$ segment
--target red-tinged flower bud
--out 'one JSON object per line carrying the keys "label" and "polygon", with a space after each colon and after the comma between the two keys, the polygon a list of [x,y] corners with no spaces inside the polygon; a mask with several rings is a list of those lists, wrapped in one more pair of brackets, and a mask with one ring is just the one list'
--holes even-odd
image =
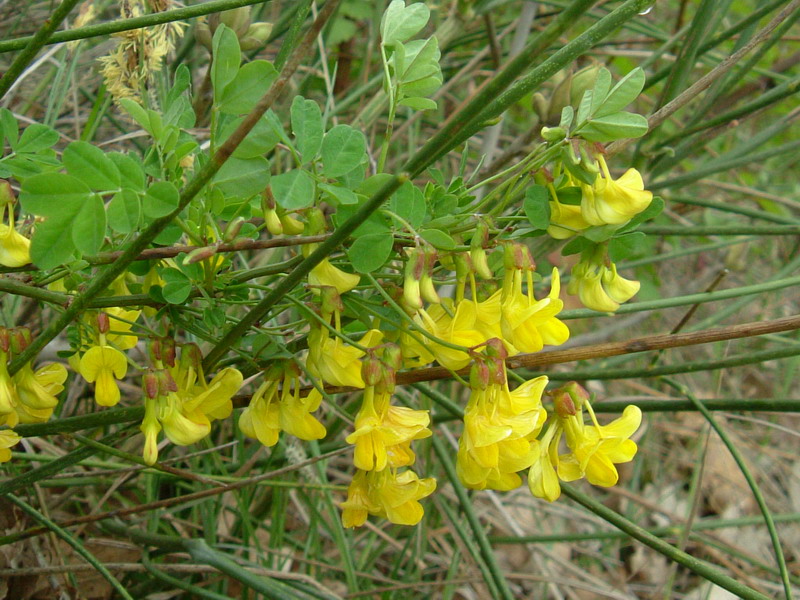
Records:
{"label": "red-tinged flower bud", "polygon": [[184,261],[185,264],[194,264],[209,259],[217,253],[217,248],[213,246],[207,246],[205,247],[197,248],[188,253]]}
{"label": "red-tinged flower bud", "polygon": [[472,390],[483,390],[487,389],[491,381],[491,373],[489,367],[484,360],[476,360],[472,365],[470,369],[469,383]]}
{"label": "red-tinged flower bud", "polygon": [[573,381],[568,383],[561,388],[564,392],[568,394],[576,406],[579,408],[583,406],[584,402],[590,400],[590,393],[584,388],[576,382]]}
{"label": "red-tinged flower bud", "polygon": [[388,343],[383,346],[383,352],[382,359],[390,369],[398,370],[403,367],[403,356],[401,348],[396,344],[392,343]]}
{"label": "red-tinged flower bud", "polygon": [[149,350],[151,361],[155,363],[161,363],[162,361],[161,339],[150,339]]}
{"label": "red-tinged flower bud", "polygon": [[322,314],[330,316],[335,312],[342,312],[344,308],[340,295],[335,287],[331,286],[320,286],[320,298]]}
{"label": "red-tinged flower bud", "polygon": [[178,387],[168,370],[158,370],[156,374],[158,381],[159,395],[165,396],[172,392],[178,392]]}
{"label": "red-tinged flower bud", "polygon": [[424,253],[414,248],[410,253],[407,261],[405,267],[403,291],[404,291],[404,300],[408,306],[414,309],[420,309],[423,305],[421,295],[421,279],[425,271],[425,265],[426,261]]}
{"label": "red-tinged flower bud", "polygon": [[150,368],[143,376],[143,380],[142,387],[146,397],[153,399],[157,398],[159,395],[159,379],[155,372]]}
{"label": "red-tinged flower bud", "polygon": [[225,229],[223,233],[222,238],[224,242],[230,242],[234,240],[238,235],[245,221],[244,217],[238,216],[229,222]]}
{"label": "red-tinged flower bud", "polygon": [[575,405],[568,393],[562,392],[557,392],[554,397],[554,406],[556,414],[560,417],[565,419],[578,413]]}
{"label": "red-tinged flower bud", "polygon": [[14,354],[17,354],[25,350],[25,348],[29,345],[31,338],[30,330],[26,327],[24,328],[17,328],[12,330],[11,345],[11,349]]}
{"label": "red-tinged flower bud", "polygon": [[506,370],[504,360],[497,358],[493,358],[488,361],[490,373],[490,382],[495,385],[504,386],[507,382]]}
{"label": "red-tinged flower bud", "polygon": [[15,201],[15,197],[11,185],[8,181],[0,179],[0,207],[13,204]]}
{"label": "red-tinged flower bud", "polygon": [[486,349],[486,354],[490,357],[505,360],[508,356],[508,352],[504,344],[501,339],[495,337],[486,341],[485,345]]}
{"label": "red-tinged flower bud", "polygon": [[383,377],[383,371],[381,363],[379,359],[370,353],[362,362],[361,370],[362,378],[365,382],[365,386],[371,386],[373,387],[379,384]]}
{"label": "red-tinged flower bud", "polygon": [[419,283],[420,294],[422,298],[429,303],[433,304],[437,304],[441,302],[440,298],[436,290],[431,275],[428,273],[424,273]]}
{"label": "red-tinged flower bud", "polygon": [[109,319],[108,314],[104,312],[101,312],[97,314],[96,320],[98,332],[101,334],[107,334],[110,328],[110,323]]}
{"label": "red-tinged flower bud", "polygon": [[[180,364],[182,368],[192,368],[197,372],[201,372],[203,356],[201,351],[198,345],[194,343],[181,344],[181,349]],[[173,347],[173,360],[174,358],[174,345]]]}
{"label": "red-tinged flower bud", "polygon": [[384,364],[381,364],[381,375],[380,379],[375,386],[375,391],[378,393],[386,393],[391,394],[395,391],[396,370]]}
{"label": "red-tinged flower bud", "polygon": [[10,333],[8,329],[4,327],[0,327],[0,350],[6,353],[8,352],[11,346],[11,338]]}

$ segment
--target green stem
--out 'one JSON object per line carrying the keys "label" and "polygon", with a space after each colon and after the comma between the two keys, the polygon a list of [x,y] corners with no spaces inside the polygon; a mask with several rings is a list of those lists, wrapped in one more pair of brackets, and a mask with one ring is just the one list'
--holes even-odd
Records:
{"label": "green stem", "polygon": [[24,49],[16,58],[11,65],[0,79],[0,99],[4,96],[41,49],[54,35],[55,31],[73,8],[80,0],[64,0],[45,21],[41,28],[32,37],[26,38],[19,47]]}
{"label": "green stem", "polygon": [[[627,539],[629,535],[623,531],[602,531],[589,533],[573,533],[569,532],[548,534],[516,536],[490,536],[489,540],[494,544],[516,544],[539,543],[572,542]],[[763,524],[763,518],[758,516],[750,516],[731,519],[703,519],[695,521],[692,525],[692,531],[701,531],[752,526]],[[645,530],[652,535],[660,537],[677,536],[681,528],[675,524],[666,526],[649,528]],[[800,522],[800,513],[772,515],[775,522]]]}
{"label": "green stem", "polygon": [[791,600],[792,596],[791,584],[785,558],[772,515],[757,483],[745,461],[743,456],[726,432],[701,402],[683,385],[669,378],[662,378],[665,383],[680,393],[686,396],[702,414],[726,446],[746,480],[762,513],[764,521],[770,536],[784,587],[786,600]]}
{"label": "green stem", "polygon": [[499,594],[506,600],[513,600],[514,596],[508,586],[508,582],[497,561],[488,539],[485,528],[480,522],[472,507],[472,504],[466,490],[459,480],[449,452],[440,438],[436,435],[431,438],[434,450],[451,483],[463,512],[472,530],[473,535]]}
{"label": "green stem", "polygon": [[638,541],[648,546],[671,560],[680,564],[704,578],[746,600],[768,600],[768,597],[741,583],[708,564],[672,546],[626,518],[570,485],[562,484],[562,491],[565,495]]}
{"label": "green stem", "polygon": [[745,225],[699,226],[667,225],[643,225],[637,230],[650,235],[699,236],[724,235],[757,235],[761,236],[770,235],[800,235],[800,225],[775,225],[771,226]]}
{"label": "green stem", "polygon": [[119,594],[123,598],[127,600],[133,600],[133,598],[115,577],[110,572],[101,561],[93,555],[74,537],[68,532],[51,520],[21,499],[9,493],[6,498],[44,527],[66,542],[70,546],[82,557],[98,571]]}
{"label": "green stem", "polygon": [[725,212],[739,214],[762,220],[785,225],[798,225],[798,219],[792,217],[737,205],[729,202],[723,202],[698,198],[678,197],[680,198],[669,198],[670,202],[704,207]]}

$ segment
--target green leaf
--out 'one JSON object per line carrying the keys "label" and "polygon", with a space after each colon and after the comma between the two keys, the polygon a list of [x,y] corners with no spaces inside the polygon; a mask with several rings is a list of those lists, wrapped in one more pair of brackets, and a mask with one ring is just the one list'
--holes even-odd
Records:
{"label": "green leaf", "polygon": [[627,112],[618,112],[610,115],[590,120],[580,131],[580,136],[589,141],[605,143],[620,139],[637,138],[648,132],[648,120],[641,115]]}
{"label": "green leaf", "polygon": [[136,158],[130,155],[117,152],[111,152],[106,155],[116,167],[120,176],[120,187],[127,188],[140,192],[145,191],[145,176],[141,162]]}
{"label": "green leaf", "polygon": [[12,151],[16,151],[18,139],[19,125],[12,112],[5,108],[0,108],[0,127],[2,128],[3,134],[11,147]]}
{"label": "green leaf", "polygon": [[422,30],[429,20],[430,12],[427,6],[422,3],[414,3],[405,7],[405,0],[393,0],[383,15],[381,23],[381,36],[383,45],[388,47],[393,45],[397,42],[404,42]]}
{"label": "green leaf", "polygon": [[596,243],[600,243],[608,240],[617,233],[620,228],[620,225],[610,225],[605,225],[591,227],[583,231],[582,235],[589,240]]}
{"label": "green leaf", "polygon": [[337,125],[327,132],[323,139],[321,155],[323,166],[323,174],[327,177],[334,178],[345,174],[358,167],[365,157],[366,147],[366,141],[363,133],[347,125]]}
{"label": "green leaf", "polygon": [[594,243],[584,237],[578,236],[570,241],[562,248],[561,252],[562,256],[568,256],[580,253],[596,245]]}
{"label": "green leaf", "polygon": [[107,217],[109,226],[116,232],[127,234],[137,230],[141,219],[141,198],[132,190],[128,189],[124,189],[115,195],[109,203],[106,209]]}
{"label": "green leaf", "polygon": [[214,98],[218,104],[225,88],[237,76],[241,59],[240,47],[235,32],[225,25],[220,23],[215,33],[212,42],[212,52],[213,58],[211,66],[211,80],[214,91]]}
{"label": "green leaf", "polygon": [[319,187],[325,194],[329,198],[334,201],[335,204],[348,205],[357,204],[359,200],[358,196],[350,189],[340,185],[320,184]]}
{"label": "green leaf", "polygon": [[52,128],[42,124],[37,123],[33,123],[26,128],[22,133],[15,151],[18,153],[34,153],[44,149],[49,148],[56,144],[59,139],[59,134]]}
{"label": "green leaf", "polygon": [[356,239],[353,243],[347,250],[347,254],[354,269],[360,273],[369,273],[374,271],[381,267],[388,259],[392,249],[393,243],[393,238],[391,234],[387,233],[377,233],[364,235]]}
{"label": "green leaf", "polygon": [[269,162],[261,156],[248,159],[231,158],[226,161],[213,179],[213,183],[227,196],[236,196],[244,198],[251,197],[262,192],[270,182]]}
{"label": "green leaf", "polygon": [[75,246],[81,254],[96,254],[102,247],[106,231],[106,214],[103,202],[99,195],[93,193],[89,200],[83,203],[71,229],[72,239]]}
{"label": "green leaf", "polygon": [[562,108],[561,116],[559,124],[559,127],[563,128],[566,131],[568,131],[573,122],[575,112],[572,106],[568,105]]}
{"label": "green leaf", "polygon": [[590,115],[594,116],[599,108],[605,101],[608,95],[612,80],[611,73],[605,68],[601,67],[598,71],[592,92],[592,100],[590,112]]}
{"label": "green leaf", "polygon": [[416,110],[433,110],[437,108],[437,103],[433,100],[421,97],[410,97],[402,99],[399,103],[400,105],[407,106]]}
{"label": "green leaf", "polygon": [[302,164],[306,164],[315,158],[321,147],[323,138],[323,124],[321,111],[319,106],[314,100],[307,100],[300,96],[295,96],[291,106],[291,124],[293,133],[295,137],[295,147],[302,157]]}
{"label": "green leaf", "polygon": [[641,232],[634,232],[614,237],[609,241],[608,250],[610,258],[615,262],[623,260],[637,253],[643,246],[646,240],[646,235]]}
{"label": "green leaf", "polygon": [[313,205],[315,200],[314,187],[314,182],[310,175],[305,171],[301,169],[294,169],[271,178],[271,186],[276,202],[281,206],[287,210],[295,210],[307,207]]}
{"label": "green leaf", "polygon": [[[276,147],[279,141],[279,137],[270,124],[264,117],[257,122],[253,128],[234,151],[233,157],[241,159],[246,159],[260,157]],[[219,139],[227,139],[236,129],[244,119],[244,117],[240,117],[233,119],[227,119],[220,130]]]}
{"label": "green leaf", "polygon": [[586,90],[583,95],[579,104],[575,122],[579,125],[585,121],[590,115],[592,103],[592,97],[593,95],[592,90]]}
{"label": "green leaf", "polygon": [[442,230],[436,229],[426,229],[419,232],[421,238],[422,238],[436,248],[442,250],[454,250],[456,245],[452,237],[449,234]]}
{"label": "green leaf", "polygon": [[192,289],[192,285],[190,279],[183,273],[176,269],[169,268],[162,270],[161,275],[165,282],[162,288],[162,295],[165,301],[171,304],[181,304],[188,299]]}
{"label": "green leaf", "polygon": [[637,67],[631,71],[616,84],[611,90],[598,110],[594,111],[594,117],[604,117],[619,112],[638,97],[642,90],[645,84],[645,73],[641,68]]}
{"label": "green leaf", "polygon": [[[389,204],[389,209],[410,224],[412,227],[417,228],[425,221],[427,208],[423,192],[410,182],[405,182],[390,199]],[[398,222],[396,226],[403,229],[404,225]]]}
{"label": "green leaf", "polygon": [[549,204],[550,196],[547,188],[542,185],[535,185],[527,188],[523,204],[523,208],[526,216],[531,225],[536,229],[543,230],[550,226],[550,208]]}
{"label": "green leaf", "polygon": [[242,66],[232,81],[226,85],[218,101],[219,110],[224,113],[237,115],[249,112],[266,92],[279,75],[271,63],[265,60],[256,60]]}
{"label": "green leaf", "polygon": [[179,203],[180,194],[175,185],[170,182],[163,181],[153,183],[147,190],[144,197],[142,205],[143,211],[146,216],[153,219],[162,217],[168,215],[176,209]]}
{"label": "green leaf", "polygon": [[72,221],[55,219],[50,218],[37,225],[31,241],[30,252],[32,262],[41,269],[52,269],[64,263],[71,262],[75,251],[75,247],[70,232]]}
{"label": "green leaf", "polygon": [[90,188],[82,181],[70,175],[60,173],[38,174],[23,181],[19,198],[22,207],[26,212],[36,215],[55,219],[69,218],[78,212],[82,204],[89,201],[93,194]]}
{"label": "green leaf", "polygon": [[[355,238],[370,234],[388,234],[391,230],[385,218],[381,214],[376,212],[371,215],[356,228],[352,235]],[[334,224],[338,227],[354,214],[358,209],[358,205],[340,205],[333,217]]]}
{"label": "green leaf", "polygon": [[62,159],[68,173],[78,178],[95,190],[104,192],[120,189],[120,172],[112,160],[98,147],[83,141],[77,141],[69,144],[63,152]]}
{"label": "green leaf", "polygon": [[123,98],[118,101],[123,108],[139,125],[141,127],[150,133],[153,134],[148,113],[139,103],[129,98]]}

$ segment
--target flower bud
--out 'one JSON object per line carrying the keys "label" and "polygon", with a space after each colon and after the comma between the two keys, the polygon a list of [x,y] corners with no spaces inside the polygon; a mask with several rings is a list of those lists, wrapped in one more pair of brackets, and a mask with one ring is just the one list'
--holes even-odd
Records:
{"label": "flower bud", "polygon": [[314,235],[322,233],[326,230],[326,220],[322,211],[318,208],[315,207],[307,210],[306,215],[307,222],[305,230],[308,235]]}
{"label": "flower bud", "polygon": [[568,393],[561,391],[563,392],[557,392],[554,397],[554,408],[557,415],[562,418],[567,418],[577,414],[577,409],[572,399]]}
{"label": "flower bud", "polygon": [[559,127],[548,127],[544,126],[541,131],[541,135],[543,139],[549,142],[557,142],[562,140],[566,138],[567,132],[563,128]]}
{"label": "flower bud", "polygon": [[491,373],[486,361],[479,359],[472,364],[470,368],[469,382],[471,390],[484,390],[489,387],[491,379]]}
{"label": "flower bud", "polygon": [[238,216],[228,223],[223,233],[222,238],[223,242],[230,242],[234,240],[238,235],[245,221],[244,217]]}
{"label": "flower bud", "polygon": [[335,312],[342,312],[344,308],[340,295],[335,287],[331,286],[320,286],[320,298],[322,314],[327,318]]}
{"label": "flower bud", "polygon": [[208,20],[211,33],[215,33],[220,24],[224,24],[233,30],[237,37],[241,39],[243,35],[247,32],[250,26],[250,7],[246,6],[210,15]]}
{"label": "flower bud", "polygon": [[264,209],[264,217],[267,230],[274,236],[283,235],[283,225],[275,209],[273,208]]}
{"label": "flower bud", "polygon": [[398,371],[403,365],[403,356],[401,348],[396,344],[392,343],[388,343],[384,345],[382,360],[391,368]]}
{"label": "flower bud", "polygon": [[243,51],[247,51],[254,50],[264,45],[272,32],[273,28],[272,23],[264,22],[257,22],[251,24],[244,35],[240,39],[240,46]]}
{"label": "flower bud", "polygon": [[96,319],[98,332],[101,334],[105,334],[109,332],[110,326],[109,318],[107,313],[101,311],[101,312],[97,314],[97,318]]}
{"label": "flower bud", "polygon": [[407,263],[406,261],[403,290],[403,296],[404,300],[408,306],[414,309],[419,309],[423,306],[420,287],[420,281],[425,270],[425,256],[419,249],[413,249],[410,254]]}
{"label": "flower bud", "polygon": [[12,205],[15,201],[15,197],[10,183],[6,180],[0,179],[0,207],[4,207],[6,205]]}
{"label": "flower bud", "polygon": [[[180,365],[182,369],[192,368],[196,373],[202,373],[202,362],[203,358],[202,353],[198,345],[194,343],[186,343],[181,345],[181,350]],[[172,357],[174,365],[175,354],[174,343],[173,342],[172,353]]]}
{"label": "flower bud", "polygon": [[593,88],[600,68],[600,64],[594,64],[577,71],[572,78],[570,93],[570,104],[576,107],[579,105],[585,92]]}
{"label": "flower bud", "polygon": [[158,380],[159,396],[166,396],[171,392],[178,392],[178,387],[168,370],[157,370],[156,375]]}
{"label": "flower bud", "polygon": [[10,333],[8,329],[4,327],[0,327],[0,351],[8,354],[11,344],[11,340]]}
{"label": "flower bud", "polygon": [[572,381],[561,387],[560,389],[568,394],[572,400],[574,404],[578,409],[582,408],[583,404],[590,399],[590,394],[585,388],[576,382]]}
{"label": "flower bud", "polygon": [[155,372],[151,369],[149,369],[143,376],[142,388],[146,398],[154,399],[159,396],[159,380]]}
{"label": "flower bud", "polygon": [[379,359],[372,354],[368,354],[363,361],[361,368],[362,379],[364,380],[365,386],[372,387],[378,385],[383,377],[382,367]]}
{"label": "flower bud", "polygon": [[284,232],[288,235],[299,235],[303,233],[305,228],[304,223],[287,214],[280,215],[280,222]]}
{"label": "flower bud", "polygon": [[196,248],[188,253],[184,261],[184,264],[194,264],[209,259],[217,253],[217,248],[213,246],[208,246],[204,247]]}

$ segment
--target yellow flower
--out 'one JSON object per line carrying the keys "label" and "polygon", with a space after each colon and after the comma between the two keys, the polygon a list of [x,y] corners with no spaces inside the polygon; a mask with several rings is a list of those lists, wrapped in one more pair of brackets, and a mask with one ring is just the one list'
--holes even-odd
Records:
{"label": "yellow flower", "polygon": [[[459,302],[455,308],[450,300],[446,299],[442,303],[431,306],[427,311],[423,309],[419,310],[416,320],[426,330],[435,337],[450,344],[466,348],[470,348],[481,344],[485,341],[483,335],[475,328],[477,323],[477,310],[476,303],[467,301]],[[471,360],[467,351],[449,347],[426,338],[427,349],[433,354],[438,362],[444,367],[451,370],[457,370],[466,366]]]}
{"label": "yellow flower", "polygon": [[530,467],[537,455],[537,443],[536,438],[546,418],[546,412],[541,405],[541,395],[548,381],[544,376],[527,381],[513,391],[509,391],[503,367],[503,384],[493,382],[484,389],[474,387],[465,411],[464,430],[460,440],[457,462],[457,472],[464,485],[473,489],[485,489],[508,490],[518,487],[522,480],[516,473]]}
{"label": "yellow flower", "polygon": [[306,396],[301,397],[299,379],[288,366],[283,377],[283,382],[279,397],[278,385],[280,380],[272,373],[268,375],[265,381],[252,397],[249,405],[241,414],[239,424],[242,431],[249,437],[258,439],[264,446],[271,447],[277,443],[281,430],[304,440],[315,440],[324,438],[327,432],[325,428],[311,413],[317,410],[321,404],[322,396],[317,390],[313,390]]}
{"label": "yellow flower", "polygon": [[602,312],[614,312],[619,308],[620,304],[626,302],[639,291],[640,285],[638,281],[625,279],[618,274],[614,263],[607,267],[601,263],[592,261],[587,263],[579,263],[573,267],[571,280],[568,287],[568,293],[577,294],[582,303],[588,308]]}
{"label": "yellow flower", "polygon": [[[337,336],[331,336],[327,328],[313,328],[308,337],[308,346],[309,350],[306,365],[310,374],[318,377],[328,384],[336,386],[364,388],[364,383],[361,373],[361,364],[360,360],[364,355],[363,351],[353,346],[347,345]],[[357,343],[364,347],[371,347],[380,343],[383,333],[376,329],[371,329]]]}
{"label": "yellow flower", "polygon": [[345,528],[350,528],[359,527],[365,523],[370,512],[377,512],[378,508],[371,501],[369,495],[370,491],[367,479],[367,472],[361,470],[357,470],[348,488],[348,493],[347,500],[341,503],[342,513],[342,523]]}
{"label": "yellow flower", "polygon": [[569,331],[566,325],[555,317],[563,308],[563,301],[559,300],[560,284],[558,270],[553,268],[551,290],[547,298],[536,300],[533,291],[532,271],[526,269],[527,287],[527,294],[522,294],[522,269],[513,269],[507,270],[502,291],[502,311],[501,326],[503,334],[502,339],[511,355],[521,352],[531,353],[541,351],[544,345],[561,345],[569,338]]}
{"label": "yellow flower", "polygon": [[596,226],[609,224],[613,225],[625,223],[648,207],[652,200],[653,196],[651,192],[645,190],[642,178],[639,172],[634,169],[629,169],[620,177],[616,181],[612,178],[602,154],[597,156],[603,176],[597,178],[593,186],[582,185],[582,192],[581,213],[586,222]]}
{"label": "yellow flower", "polygon": [[85,380],[90,383],[95,383],[95,400],[99,406],[114,406],[120,401],[120,392],[116,381],[124,378],[127,372],[127,360],[123,353],[108,345],[92,346],[80,360],[80,373]]}
{"label": "yellow flower", "polygon": [[11,224],[0,223],[0,265],[8,267],[19,267],[31,263],[29,250],[30,246],[30,241],[14,229],[12,219]]}
{"label": "yellow flower", "polygon": [[530,467],[528,474],[528,484],[531,492],[534,496],[552,502],[556,501],[560,496],[561,490],[556,468],[559,464],[558,447],[561,436],[561,424],[557,422],[550,425],[543,438],[538,444],[536,457]]}
{"label": "yellow flower", "polygon": [[160,398],[158,418],[168,439],[176,445],[190,445],[206,437],[210,432],[210,421],[202,412],[198,411],[187,412],[182,405],[180,398],[172,391],[164,398]]}
{"label": "yellow flower", "polygon": [[[320,286],[330,286],[335,288],[340,295],[345,293],[356,287],[360,281],[360,275],[345,272],[331,264],[328,258],[325,258],[312,269],[308,276],[308,282],[312,287],[311,289],[317,293]],[[307,244],[303,246],[302,252],[305,257],[309,256],[316,248],[319,244]]]}
{"label": "yellow flower", "polygon": [[386,469],[382,471],[365,472],[361,470],[357,471],[349,487],[347,500],[340,505],[343,509],[342,520],[344,527],[358,527],[366,521],[368,514],[383,517],[396,524],[407,525],[416,525],[423,518],[424,510],[419,501],[434,492],[437,482],[432,478],[420,479],[413,471],[409,470],[399,473],[394,469]]}
{"label": "yellow flower", "polygon": [[48,421],[58,401],[57,396],[64,388],[63,384],[67,377],[67,372],[64,366],[57,363],[53,363],[40,367],[34,372],[29,362],[14,375],[14,383],[18,394],[19,402],[15,408],[16,414],[7,416],[5,424],[14,427],[17,422],[28,423],[36,423]]}
{"label": "yellow flower", "polygon": [[143,453],[143,458],[146,464],[151,465],[157,461],[158,455],[158,435],[161,430],[161,426],[158,420],[156,399],[145,397],[145,415],[140,428],[145,437],[145,443]]}
{"label": "yellow flower", "polygon": [[11,452],[10,448],[19,443],[22,438],[12,430],[9,429],[0,431],[0,463],[7,462],[11,459]]}
{"label": "yellow flower", "polygon": [[19,398],[13,381],[7,370],[7,353],[0,350],[0,417],[13,413],[16,407],[19,403]]}
{"label": "yellow flower", "polygon": [[278,381],[266,380],[253,395],[248,406],[240,415],[239,426],[243,433],[251,438],[258,439],[265,447],[271,447],[277,444],[281,430],[280,423],[280,413],[277,399]]}
{"label": "yellow flower", "polygon": [[[346,438],[347,442],[355,445],[354,463],[357,468],[367,471],[382,471],[388,466],[397,467],[406,464],[409,457],[410,448],[404,445],[413,440],[429,437],[432,433],[427,427],[431,421],[427,411],[391,406],[389,392],[376,392],[374,386],[369,386],[365,389],[361,407],[355,419],[355,431]],[[401,448],[393,449],[396,445]],[[398,460],[397,464],[391,461]]]}
{"label": "yellow flower", "polygon": [[183,404],[186,410],[191,412],[198,410],[214,419],[223,419],[229,417],[233,409],[232,398],[241,387],[243,380],[242,374],[236,369],[228,367],[216,374],[209,383],[205,383],[205,378],[201,376],[199,382],[189,386],[187,380],[187,388],[179,387],[179,394],[184,395]]}
{"label": "yellow flower", "polygon": [[610,269],[604,271],[602,276],[603,286],[610,298],[620,304],[626,302],[636,294],[640,288],[640,282],[626,279],[618,275],[615,263],[611,263]]}
{"label": "yellow flower", "polygon": [[565,420],[566,441],[571,453],[559,457],[558,474],[563,481],[573,481],[584,476],[591,484],[606,487],[615,486],[619,477],[615,464],[631,461],[638,450],[636,443],[629,439],[641,425],[642,413],[636,405],[630,405],[625,408],[621,417],[604,426],[599,425],[588,401],[586,405],[592,418],[593,425],[584,425],[582,411],[575,416]]}
{"label": "yellow flower", "polygon": [[125,350],[135,347],[138,341],[138,337],[131,332],[133,325],[141,313],[141,310],[129,310],[119,307],[110,307],[103,310],[108,314],[110,322],[110,330],[106,335],[106,342],[119,350]]}
{"label": "yellow flower", "polygon": [[556,199],[549,202],[550,212],[550,224],[546,232],[552,237],[559,240],[569,238],[586,229],[591,225],[582,215],[581,206],[575,205],[563,204]]}

